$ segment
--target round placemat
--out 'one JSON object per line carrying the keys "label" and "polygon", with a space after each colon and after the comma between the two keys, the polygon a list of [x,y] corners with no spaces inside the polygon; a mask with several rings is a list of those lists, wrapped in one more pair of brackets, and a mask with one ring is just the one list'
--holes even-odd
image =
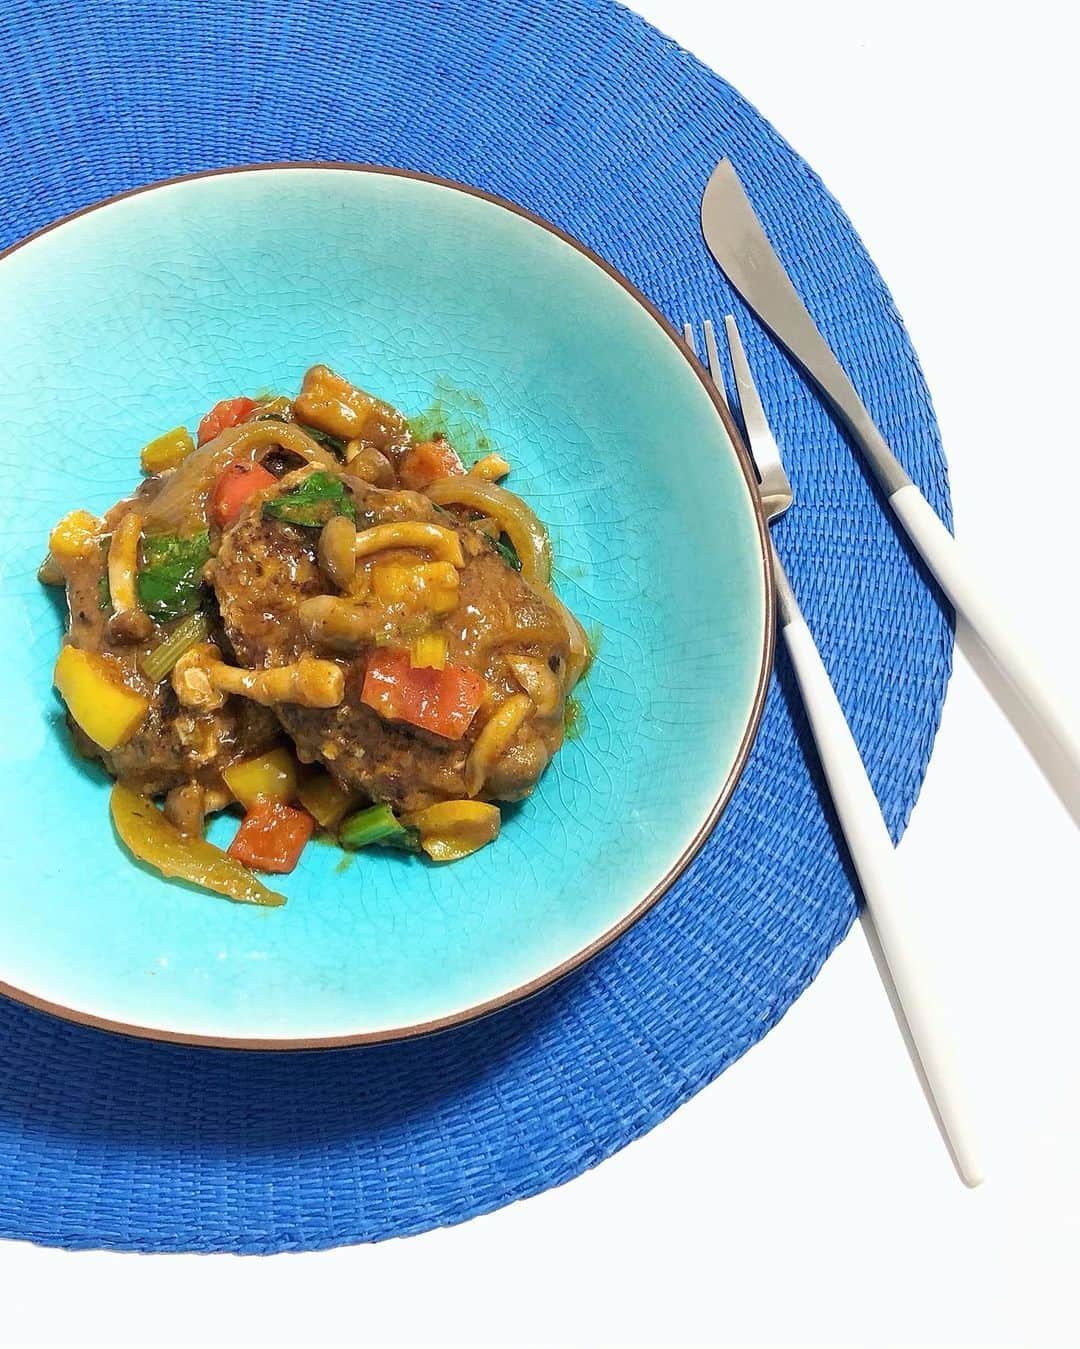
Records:
{"label": "round placemat", "polygon": [[[161,0],[7,0],[0,44],[1,247],[68,212],[122,190],[184,172],[241,163],[299,159],[379,162],[457,178],[514,200],[570,231],[625,273],[676,323],[736,311],[790,470],[799,504],[777,529],[780,548],[896,836],[902,831],[926,767],[949,672],[951,628],[836,426],[736,302],[699,240],[697,202],[715,160],[731,155],[799,287],[904,464],[942,514],[949,510],[945,468],[926,387],[890,297],[850,225],[809,168],[731,87],[631,13],[605,0],[349,0],[331,7],[308,0]],[[654,1126],[761,1037],[809,982],[854,918],[853,893],[781,655],[758,740],[737,792],[705,850],[666,898],[617,945],[545,994],[476,1024],[422,1040],[364,1049],[264,1054],[197,1049],[110,1036],[0,1000],[0,1233],[53,1244],[134,1249],[263,1252],[372,1240],[463,1220],[570,1179]],[[727,1158],[718,1165],[767,1166],[765,1157]]]}

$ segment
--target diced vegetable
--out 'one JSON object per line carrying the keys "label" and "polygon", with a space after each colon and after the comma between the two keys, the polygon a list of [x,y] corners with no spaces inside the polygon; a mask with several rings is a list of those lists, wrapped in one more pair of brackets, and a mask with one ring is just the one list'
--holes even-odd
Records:
{"label": "diced vegetable", "polygon": [[141,607],[157,621],[170,621],[189,614],[199,607],[202,596],[202,571],[210,556],[209,533],[203,531],[187,538],[168,534],[151,535],[143,538],[142,546],[144,565],[137,578],[137,595]]}
{"label": "diced vegetable", "polygon": [[430,668],[441,670],[445,668],[447,656],[447,640],[442,634],[427,634],[415,639],[410,649],[410,663],[413,668]]}
{"label": "diced vegetable", "polygon": [[355,522],[355,507],[342,482],[333,475],[319,470],[308,475],[295,489],[263,502],[263,516],[300,526],[321,528],[334,516],[343,515]]}
{"label": "diced vegetable", "polygon": [[408,851],[418,851],[420,840],[418,832],[399,823],[391,808],[385,804],[378,804],[353,815],[344,821],[339,829],[338,838],[342,847],[353,850],[377,844],[401,848]]}
{"label": "diced vegetable", "polygon": [[469,471],[470,475],[488,481],[494,481],[509,474],[511,466],[508,461],[502,456],[496,453],[491,453],[475,462]]}
{"label": "diced vegetable", "polygon": [[498,807],[488,803],[474,801],[451,801],[436,804],[409,817],[409,822],[419,830],[421,846],[434,861],[443,862],[454,861],[469,855],[497,838],[501,824],[501,815]]}
{"label": "diced vegetable", "polygon": [[286,747],[280,747],[264,754],[233,765],[223,772],[224,781],[237,800],[249,811],[262,799],[286,803],[297,797],[298,773],[295,757]]}
{"label": "diced vegetable", "polygon": [[259,463],[249,462],[235,462],[226,467],[216,479],[210,498],[211,519],[222,528],[227,527],[239,514],[243,506],[254,493],[274,485],[277,479]]}
{"label": "diced vegetable", "polygon": [[362,701],[388,720],[404,721],[453,740],[461,739],[468,729],[487,691],[487,683],[481,676],[466,668],[448,664],[441,670],[427,668],[413,669],[407,652],[395,649],[375,650],[369,657],[361,695]]}
{"label": "diced vegetable", "polygon": [[194,646],[207,640],[209,633],[209,623],[205,613],[198,611],[186,618],[158,645],[142,658],[140,663],[142,671],[151,682],[158,683],[166,677],[180,658]]}
{"label": "diced vegetable", "polygon": [[460,458],[447,439],[433,439],[413,445],[402,458],[398,472],[401,485],[407,490],[421,491],[438,479],[464,474],[465,470]]}
{"label": "diced vegetable", "polygon": [[201,420],[198,429],[198,443],[201,445],[213,439],[224,430],[239,425],[257,406],[254,400],[243,396],[220,400]]}
{"label": "diced vegetable", "polygon": [[228,856],[248,866],[264,872],[287,873],[294,869],[314,829],[314,820],[306,811],[287,806],[278,801],[261,800],[248,810],[228,850]]}
{"label": "diced vegetable", "polygon": [[179,426],[148,442],[141,450],[140,460],[142,471],[151,474],[158,474],[177,467],[195,448],[194,441],[185,427]]}
{"label": "diced vegetable", "polygon": [[110,802],[113,821],[121,839],[135,857],[149,864],[167,877],[175,877],[210,890],[239,902],[275,907],[285,904],[285,896],[268,889],[239,862],[202,838],[183,834],[171,824],[150,800],[117,783],[113,788]]}
{"label": "diced vegetable", "polygon": [[324,770],[317,770],[301,782],[298,791],[299,802],[316,820],[321,827],[328,830],[333,830],[357,802],[358,794],[344,789]]}
{"label": "diced vegetable", "polygon": [[317,365],[306,371],[300,393],[294,401],[294,409],[298,420],[334,437],[346,440],[360,435],[365,423],[378,406],[378,400],[357,388],[325,365]]}
{"label": "diced vegetable", "polygon": [[122,684],[118,668],[104,657],[66,644],[61,650],[54,671],[54,683],[66,703],[72,717],[90,739],[104,750],[110,751],[130,739],[144,719],[149,707],[147,698]]}
{"label": "diced vegetable", "polygon": [[49,537],[49,550],[51,555],[60,561],[71,560],[90,555],[99,543],[100,520],[86,510],[72,510],[54,528]]}
{"label": "diced vegetable", "polygon": [[375,596],[383,605],[401,605],[410,610],[419,610],[437,614],[447,613],[454,609],[458,601],[459,578],[457,569],[449,562],[421,563],[412,566],[387,562],[375,566],[372,571],[372,584]]}

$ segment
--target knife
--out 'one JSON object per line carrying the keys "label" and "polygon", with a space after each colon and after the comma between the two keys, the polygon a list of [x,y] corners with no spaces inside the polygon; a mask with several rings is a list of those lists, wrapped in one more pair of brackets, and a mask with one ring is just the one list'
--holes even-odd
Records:
{"label": "knife", "polygon": [[705,189],[701,206],[702,232],[710,252],[742,299],[816,384],[844,424],[873,471],[893,511],[958,613],[967,621],[1012,686],[1053,739],[1075,782],[1080,787],[1080,734],[1065,698],[1059,697],[1006,616],[994,602],[958,544],[893,453],[804,304],[767,237],[730,160],[725,158],[717,165]]}

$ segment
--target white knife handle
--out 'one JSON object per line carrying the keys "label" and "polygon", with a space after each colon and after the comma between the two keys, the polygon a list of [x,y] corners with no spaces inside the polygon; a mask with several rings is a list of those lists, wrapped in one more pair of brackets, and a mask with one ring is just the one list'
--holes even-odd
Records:
{"label": "white knife handle", "polygon": [[888,501],[920,553],[958,613],[964,617],[1015,690],[1052,737],[1074,774],[1080,776],[1080,731],[1064,697],[1054,690],[1049,680],[1000,608],[991,602],[984,584],[970,567],[960,547],[915,484],[908,484],[893,492]]}
{"label": "white knife handle", "polygon": [[785,605],[783,637],[791,658],[816,745],[851,858],[917,1054],[961,1179],[969,1186],[979,1185],[984,1177],[977,1157],[941,1017],[927,986],[926,966],[918,951],[894,847],[859,752],[812,637],[797,607]]}

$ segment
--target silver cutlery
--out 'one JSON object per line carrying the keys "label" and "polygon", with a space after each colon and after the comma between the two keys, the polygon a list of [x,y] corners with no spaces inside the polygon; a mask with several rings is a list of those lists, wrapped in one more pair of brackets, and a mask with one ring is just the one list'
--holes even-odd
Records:
{"label": "silver cutlery", "polygon": [[[777,596],[778,626],[793,667],[824,773],[865,901],[863,921],[869,917],[871,946],[876,944],[886,965],[881,971],[961,1179],[970,1187],[983,1180],[950,1045],[935,998],[931,995],[892,841],[856,744],[810,632],[801,613],[774,544],[770,541]],[[793,492],[751,374],[734,319],[728,315],[725,322],[738,402],[749,446],[758,473],[762,503],[771,525],[793,504]],[[726,393],[712,321],[703,324],[708,369],[720,394]],[[688,323],[683,330],[688,345],[696,351],[693,328]]]}
{"label": "silver cutlery", "polygon": [[1074,783],[1080,786],[1080,728],[1067,700],[1053,686],[1006,616],[992,599],[951,534],[897,460],[803,302],[770,243],[730,160],[722,159],[706,186],[701,207],[702,232],[712,255],[743,300],[817,385],[841,419],[872,469],[892,509],[958,613],[965,618],[1012,687],[1049,734],[1067,765]]}

